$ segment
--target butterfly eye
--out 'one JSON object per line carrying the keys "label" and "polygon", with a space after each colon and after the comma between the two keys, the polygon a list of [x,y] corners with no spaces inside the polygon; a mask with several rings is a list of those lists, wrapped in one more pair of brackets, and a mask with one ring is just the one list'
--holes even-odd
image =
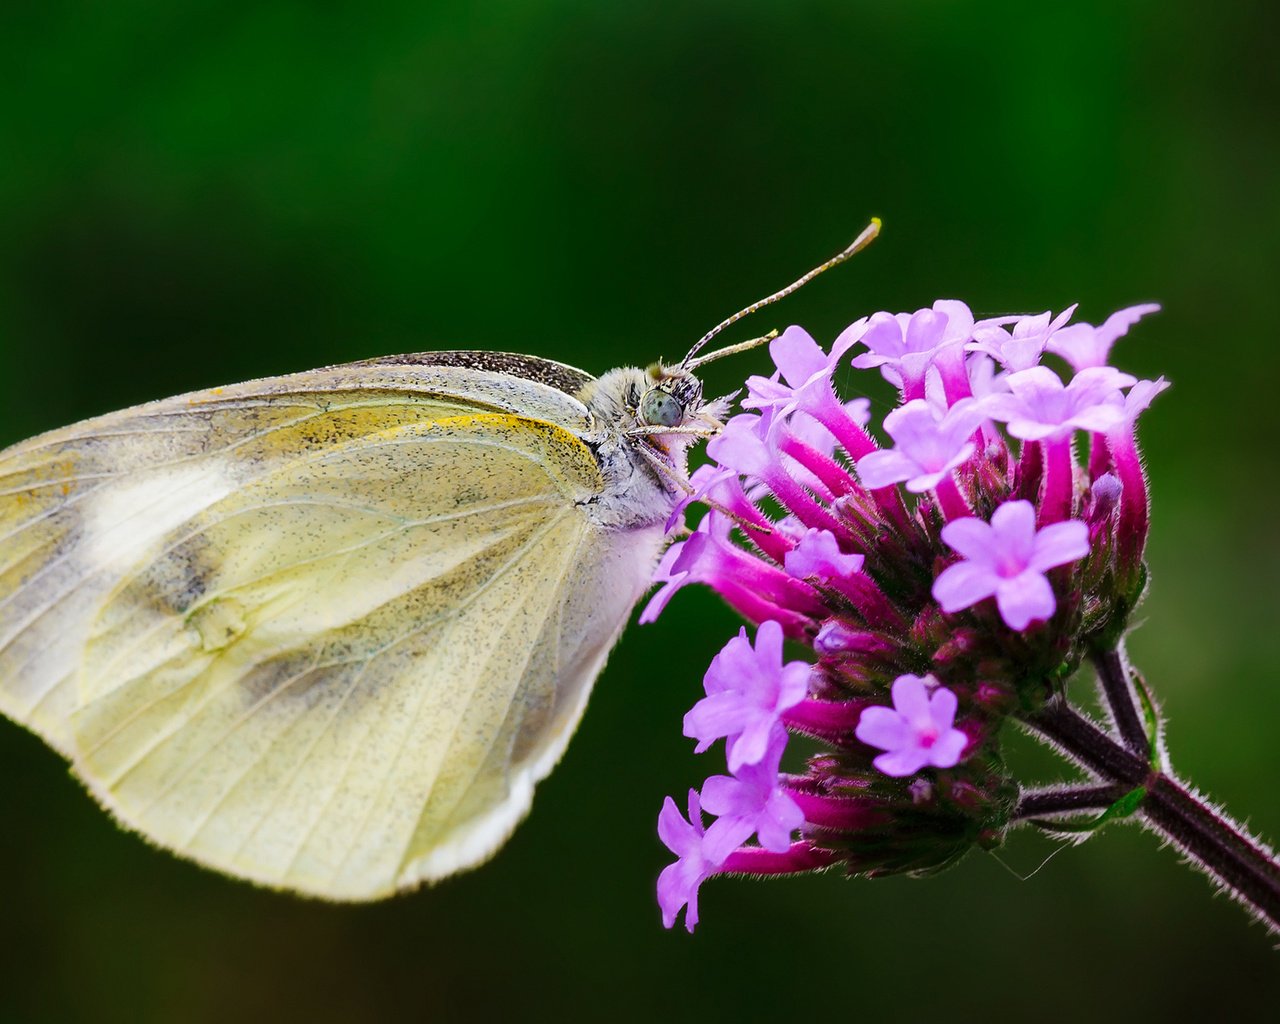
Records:
{"label": "butterfly eye", "polygon": [[640,418],[646,424],[656,426],[672,427],[680,424],[684,416],[684,406],[670,394],[659,388],[653,388],[645,393],[640,403]]}

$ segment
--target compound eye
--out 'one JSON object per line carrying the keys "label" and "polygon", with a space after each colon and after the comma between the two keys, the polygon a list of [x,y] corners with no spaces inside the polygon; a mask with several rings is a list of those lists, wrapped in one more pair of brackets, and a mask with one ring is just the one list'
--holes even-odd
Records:
{"label": "compound eye", "polygon": [[684,407],[669,393],[659,388],[654,388],[647,391],[642,397],[639,410],[641,420],[648,425],[670,427],[678,426],[684,418]]}

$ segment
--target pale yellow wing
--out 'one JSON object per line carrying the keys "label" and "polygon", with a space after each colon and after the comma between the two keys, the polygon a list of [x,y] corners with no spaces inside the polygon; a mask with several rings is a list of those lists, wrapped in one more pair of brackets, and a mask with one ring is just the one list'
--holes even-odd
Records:
{"label": "pale yellow wing", "polygon": [[[590,416],[580,402],[552,386],[463,366],[416,365],[415,361],[441,358],[433,354],[307,372],[176,397],[91,420],[37,437],[0,453],[0,711],[32,728],[68,757],[72,755],[65,726],[75,701],[68,684],[76,668],[88,618],[125,569],[171,528],[247,483],[302,455],[402,423],[479,410],[519,412],[579,434],[590,426]],[[551,362],[545,365],[562,376],[578,372]]]}
{"label": "pale yellow wing", "polygon": [[7,712],[55,741],[99,798],[128,825],[186,856],[260,882],[336,899],[368,899],[475,864],[496,849],[527,810],[533,786],[559,759],[605,657],[645,581],[661,540],[658,530],[601,531],[583,511],[603,485],[589,451],[574,435],[552,423],[454,407],[467,401],[354,390],[279,404],[260,394],[193,402],[190,417],[168,402],[39,439],[0,457],[8,479],[0,505],[5,570],[0,579],[0,688]]}

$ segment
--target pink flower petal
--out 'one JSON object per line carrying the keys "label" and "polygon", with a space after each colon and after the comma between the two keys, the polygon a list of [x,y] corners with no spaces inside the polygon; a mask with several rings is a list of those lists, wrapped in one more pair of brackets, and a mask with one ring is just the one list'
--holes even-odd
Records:
{"label": "pink flower petal", "polygon": [[1029,501],[1018,500],[1004,503],[997,508],[991,518],[991,526],[993,533],[1001,537],[1006,548],[1011,545],[1030,552],[1036,531],[1035,522],[1035,509]]}
{"label": "pink flower petal", "polygon": [[933,583],[932,593],[944,612],[951,613],[970,607],[995,594],[1000,579],[985,566],[972,562],[959,562],[945,569]]}
{"label": "pink flower petal", "polygon": [[907,480],[916,474],[918,467],[914,460],[895,450],[882,450],[872,452],[857,461],[856,470],[864,486],[872,490],[895,484]]}
{"label": "pink flower petal", "polygon": [[789,327],[769,344],[770,355],[790,388],[799,388],[814,375],[824,372],[830,365],[830,359],[808,332],[795,325]]}
{"label": "pink flower petal", "polygon": [[883,749],[894,749],[902,746],[909,738],[909,730],[901,715],[888,707],[869,707],[862,711],[855,729],[856,738],[866,744]]}
{"label": "pink flower petal", "polygon": [[927,686],[922,678],[911,674],[907,674],[898,677],[892,685],[891,692],[895,710],[910,724],[917,728],[924,723],[932,724]]}
{"label": "pink flower petal", "polygon": [[905,777],[916,773],[928,763],[928,753],[918,748],[907,748],[879,755],[873,761],[873,765],[884,774],[894,777]]}
{"label": "pink flower petal", "polygon": [[1054,613],[1056,604],[1052,589],[1047,579],[1042,575],[1033,571],[1029,571],[1002,582],[996,590],[997,605],[1005,622],[1014,630],[1023,630],[1033,621],[1047,621]]}
{"label": "pink flower petal", "polygon": [[1089,552],[1088,526],[1079,519],[1048,525],[1036,535],[1033,552],[1027,567],[1040,572],[1084,558]]}
{"label": "pink flower petal", "polygon": [[953,729],[941,736],[930,749],[930,763],[935,767],[944,769],[953,767],[959,763],[963,752],[968,742],[968,737],[959,730]]}
{"label": "pink flower petal", "polygon": [[952,521],[943,527],[941,535],[944,542],[966,558],[977,561],[994,563],[999,557],[1000,553],[998,538],[991,525],[977,518],[967,517]]}
{"label": "pink flower petal", "polygon": [[958,707],[958,699],[954,692],[944,687],[939,687],[933,694],[929,703],[929,713],[932,724],[941,734],[952,727]]}

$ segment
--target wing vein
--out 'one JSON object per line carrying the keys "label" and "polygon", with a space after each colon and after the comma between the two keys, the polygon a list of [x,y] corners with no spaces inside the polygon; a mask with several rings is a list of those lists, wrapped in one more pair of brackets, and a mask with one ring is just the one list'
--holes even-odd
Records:
{"label": "wing vein", "polygon": [[[580,531],[571,555],[564,559],[556,584],[549,592],[558,593],[566,577],[576,561],[586,535],[585,531]],[[414,829],[410,832],[396,869],[397,878],[403,878],[410,856],[412,844],[425,811],[425,807]],[[450,808],[450,813],[464,800],[484,766],[484,758],[481,757],[466,788],[461,790]],[[502,732],[506,722],[517,709],[517,702],[513,700],[503,721],[494,732],[485,748],[485,758]],[[558,635],[554,650],[555,670],[553,678],[560,679],[559,667],[560,647]],[[522,682],[537,645],[531,645],[526,654],[521,676]],[[559,623],[563,607],[562,603],[557,603],[549,610]],[[456,736],[456,727],[449,744]],[[545,617],[541,628],[547,626]],[[522,719],[525,711],[520,708]]]}
{"label": "wing vein", "polygon": [[[483,589],[487,589],[504,576],[516,563],[522,559],[526,551],[538,543],[559,524],[566,514],[562,514],[552,518],[538,528],[530,538],[485,583]],[[367,826],[370,817],[373,813],[390,783],[392,771],[389,767],[378,786],[376,798],[370,801],[360,825],[355,834],[359,835]],[[349,861],[354,852],[353,846],[331,874],[331,881],[336,881]],[[416,722],[426,698],[426,688],[423,686],[410,719]],[[389,765],[395,765],[403,755],[404,743],[403,737],[394,756],[387,761]],[[481,591],[477,590],[476,594],[472,595],[468,604],[473,603]]]}

